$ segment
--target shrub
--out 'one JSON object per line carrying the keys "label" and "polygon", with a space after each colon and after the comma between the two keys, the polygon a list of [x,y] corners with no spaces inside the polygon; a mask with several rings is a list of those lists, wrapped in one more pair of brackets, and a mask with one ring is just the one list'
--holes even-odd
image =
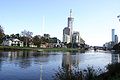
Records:
{"label": "shrub", "polygon": [[98,75],[101,71],[101,69],[96,70],[92,67],[88,67],[87,69],[81,70],[78,68],[71,68],[67,65],[66,67],[59,68],[58,70],[53,77],[54,79],[55,80],[97,80],[97,77]]}
{"label": "shrub", "polygon": [[53,77],[54,79],[55,80],[120,80],[120,63],[116,63],[112,64],[109,64],[106,68],[106,70],[108,71],[104,72],[99,68],[95,70],[93,67],[87,67],[87,69],[81,70],[77,67],[76,68],[72,68],[68,65],[64,67],[58,69],[58,70]]}

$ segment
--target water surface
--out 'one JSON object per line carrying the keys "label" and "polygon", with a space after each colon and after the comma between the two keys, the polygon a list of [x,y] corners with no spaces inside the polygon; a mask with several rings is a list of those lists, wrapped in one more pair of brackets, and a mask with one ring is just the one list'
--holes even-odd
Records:
{"label": "water surface", "polygon": [[52,76],[53,76],[56,71],[57,71],[58,67],[64,67],[65,65],[69,65],[71,67],[76,67],[76,66],[80,68],[81,69],[83,69],[89,66],[94,66],[92,67],[97,68],[99,67],[103,69],[104,69],[106,65],[111,64],[109,63],[119,62],[119,54],[111,54],[110,52],[106,52],[100,51],[101,52],[88,51],[84,53],[76,52],[42,52],[34,52],[20,51],[16,51],[10,52],[12,51],[6,52],[4,51],[3,53],[1,50],[0,55],[0,80],[53,80]]}

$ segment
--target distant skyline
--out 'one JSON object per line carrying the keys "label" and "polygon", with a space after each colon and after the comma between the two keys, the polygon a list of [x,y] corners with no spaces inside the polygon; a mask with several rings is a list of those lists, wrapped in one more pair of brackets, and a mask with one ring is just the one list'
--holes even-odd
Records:
{"label": "distant skyline", "polygon": [[120,39],[120,23],[118,18],[117,17],[119,14],[120,16],[120,0],[0,0],[0,23],[4,29],[5,33],[6,34],[10,34],[15,33],[13,34],[20,33],[25,29],[26,30],[33,32],[34,35],[43,35],[43,33],[46,33],[51,35],[51,37],[57,37],[62,41],[64,27],[67,27],[67,17],[68,19],[70,9],[72,9],[72,17],[74,18],[73,27],[73,31],[79,31],[81,36],[85,41],[87,44],[95,46],[94,45],[102,46],[105,42],[111,41],[111,29],[115,29],[115,34],[117,34],[119,39]]}

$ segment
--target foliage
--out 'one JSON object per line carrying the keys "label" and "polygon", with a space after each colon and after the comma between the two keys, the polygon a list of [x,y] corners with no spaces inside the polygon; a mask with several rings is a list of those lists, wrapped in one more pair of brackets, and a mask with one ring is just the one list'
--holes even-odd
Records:
{"label": "foliage", "polygon": [[116,63],[112,64],[109,64],[107,67],[108,72],[110,75],[114,75],[120,73],[120,63]]}
{"label": "foliage", "polygon": [[120,50],[120,43],[119,43],[115,45],[113,47],[114,50]]}
{"label": "foliage", "polygon": [[35,43],[33,44],[38,46],[36,47],[40,47],[41,44],[52,43],[57,43],[57,40],[59,40],[55,37],[51,38],[49,34],[44,34],[44,36],[36,35],[32,38],[32,42]]}
{"label": "foliage", "polygon": [[0,26],[0,43],[1,45],[2,41],[4,35],[4,31],[1,25]]}
{"label": "foliage", "polygon": [[57,71],[54,76],[53,75],[54,80],[82,80],[82,72],[80,71],[75,71],[77,70],[73,71],[73,69],[69,68],[68,64],[67,66],[63,67],[58,69],[58,73]]}
{"label": "foliage", "polygon": [[106,77],[108,77],[108,79],[106,80],[117,80],[119,78],[120,80],[120,63],[113,63],[115,64],[110,64],[106,67],[108,71],[107,70]]}
{"label": "foliage", "polygon": [[79,68],[70,68],[67,64],[67,66],[60,68],[58,70],[53,77],[54,79],[55,80],[97,80],[97,75],[98,77],[99,72],[101,72],[101,69],[96,70],[94,69],[92,68],[94,67],[88,67],[88,68],[84,70],[80,70]]}
{"label": "foliage", "polygon": [[48,34],[44,34],[44,38],[49,39],[50,37],[50,35]]}
{"label": "foliage", "polygon": [[38,36],[40,35],[37,35],[33,37],[33,41],[34,45],[37,45],[37,47],[40,47],[41,41],[40,37]]}
{"label": "foliage", "polygon": [[[23,41],[23,46],[25,47],[29,47],[29,45],[37,45],[35,46],[40,47],[42,43],[43,44],[44,44],[48,47],[52,45],[53,47],[53,43],[57,43],[58,39],[55,37],[51,38],[49,34],[44,34],[43,36],[37,35],[36,35],[33,37],[32,38],[33,33],[29,31],[25,30],[23,30],[22,32],[21,30],[21,35],[19,34],[14,34],[6,35],[3,37],[3,35],[2,37],[0,33],[0,42],[2,42],[1,38],[2,39],[3,38],[4,40],[8,39],[12,39],[16,38],[20,40],[21,41]],[[0,27],[0,31],[3,32],[4,32],[2,29],[1,25]],[[51,43],[52,43],[52,44],[51,45]]]}
{"label": "foliage", "polygon": [[53,77],[54,79],[55,80],[120,80],[120,63],[115,63],[113,64],[109,64],[106,68],[106,72],[104,72],[100,69],[99,68],[96,70],[92,67],[88,67],[87,69],[83,70],[81,70],[77,68],[76,69],[74,68],[70,68],[69,66],[60,68],[58,70]]}
{"label": "foliage", "polygon": [[102,71],[100,70],[102,69],[98,69],[98,71],[94,71],[96,70],[92,68],[94,67],[88,67],[85,71],[84,69],[85,75],[84,73],[85,77],[85,80],[96,80],[97,78],[97,74],[100,74],[98,72]]}
{"label": "foliage", "polygon": [[46,37],[41,37],[41,43],[44,44],[49,42],[49,39],[45,38]]}
{"label": "foliage", "polygon": [[24,31],[21,32],[22,35],[26,37],[30,37],[28,38],[32,37],[33,33],[29,31],[24,30]]}
{"label": "foliage", "polygon": [[79,44],[77,43],[70,43],[66,44],[66,43],[64,44],[68,47],[66,48],[76,48],[85,47],[83,46],[79,46]]}
{"label": "foliage", "polygon": [[11,34],[10,36],[8,35],[10,38],[15,38],[20,39],[20,34],[19,33],[17,34]]}
{"label": "foliage", "polygon": [[67,48],[72,48],[72,43],[68,43],[67,45],[66,43]]}
{"label": "foliage", "polygon": [[0,33],[4,33],[4,31],[1,25],[0,26]]}
{"label": "foliage", "polygon": [[109,64],[106,68],[107,70],[108,71],[101,74],[98,76],[98,80],[120,80],[120,63],[113,63],[115,64]]}
{"label": "foliage", "polygon": [[23,41],[22,39],[23,43],[24,41],[24,47],[26,45],[27,48],[29,45],[30,42],[31,44],[32,38],[33,33],[29,31],[24,30],[24,31],[21,32],[22,36]]}
{"label": "foliage", "polygon": [[49,43],[57,43],[57,39],[58,38],[54,37],[49,39]]}

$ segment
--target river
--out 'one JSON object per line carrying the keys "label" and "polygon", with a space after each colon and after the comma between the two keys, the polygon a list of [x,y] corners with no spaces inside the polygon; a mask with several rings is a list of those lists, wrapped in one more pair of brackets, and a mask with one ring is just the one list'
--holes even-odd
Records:
{"label": "river", "polygon": [[104,70],[107,65],[111,63],[118,62],[119,62],[119,54],[111,54],[111,52],[99,51],[95,51],[77,52],[35,52],[29,51],[31,52],[25,51],[0,51],[0,80],[53,80],[53,76],[56,71],[57,71],[59,67],[65,67],[63,66],[68,65],[74,67],[76,66],[80,68],[80,69],[84,69],[88,67],[89,66],[93,66],[95,68],[100,68]]}

